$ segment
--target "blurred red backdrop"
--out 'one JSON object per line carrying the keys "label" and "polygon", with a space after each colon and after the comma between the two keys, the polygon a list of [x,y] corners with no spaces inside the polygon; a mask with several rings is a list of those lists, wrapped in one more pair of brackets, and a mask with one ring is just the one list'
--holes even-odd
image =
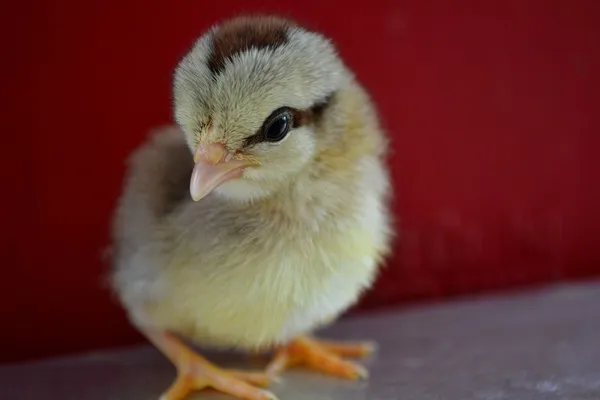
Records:
{"label": "blurred red backdrop", "polygon": [[3,84],[1,109],[5,141],[1,151],[3,228],[0,306],[2,348],[0,362],[137,342],[139,338],[102,285],[109,218],[120,189],[125,157],[152,127],[170,122],[170,82],[172,69],[197,36],[215,20],[242,11],[282,11],[332,36],[346,60],[374,95],[393,140],[393,176],[396,187],[395,209],[401,219],[402,232],[394,254],[375,289],[364,300],[365,307],[591,276],[600,273],[599,117],[600,2],[593,0],[416,1],[370,1],[353,7],[338,0],[286,2],[279,0],[214,2],[184,1],[7,1],[0,3]]}

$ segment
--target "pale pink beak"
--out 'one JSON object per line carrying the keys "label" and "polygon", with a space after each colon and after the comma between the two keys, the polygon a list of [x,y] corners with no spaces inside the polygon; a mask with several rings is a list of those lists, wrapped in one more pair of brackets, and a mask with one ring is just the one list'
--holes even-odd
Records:
{"label": "pale pink beak", "polygon": [[246,168],[257,165],[251,161],[235,159],[222,144],[216,143],[200,144],[196,150],[194,156],[195,165],[192,173],[190,185],[190,192],[193,200],[197,202],[212,192],[216,187],[229,180],[240,177]]}

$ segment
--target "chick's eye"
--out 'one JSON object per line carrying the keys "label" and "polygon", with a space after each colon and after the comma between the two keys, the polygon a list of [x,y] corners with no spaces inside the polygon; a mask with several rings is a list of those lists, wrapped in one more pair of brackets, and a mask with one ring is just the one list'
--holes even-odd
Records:
{"label": "chick's eye", "polygon": [[265,137],[268,141],[273,142],[281,141],[287,135],[291,128],[292,122],[292,118],[291,114],[287,111],[283,111],[275,115],[269,119],[264,128],[264,133]]}

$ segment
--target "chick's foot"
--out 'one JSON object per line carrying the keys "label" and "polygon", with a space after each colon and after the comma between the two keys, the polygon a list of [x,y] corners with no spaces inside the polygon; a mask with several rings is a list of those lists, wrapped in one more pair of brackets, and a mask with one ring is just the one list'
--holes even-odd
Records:
{"label": "chick's foot", "polygon": [[160,398],[160,400],[183,400],[192,392],[208,388],[212,388],[240,399],[249,400],[278,400],[271,392],[257,388],[268,386],[270,379],[266,374],[233,370],[225,370],[219,368],[195,352],[178,339],[167,333],[148,330],[142,331],[150,340],[175,366],[177,370],[177,376],[174,382]]}
{"label": "chick's foot", "polygon": [[275,356],[267,367],[266,372],[268,376],[274,376],[291,367],[298,366],[302,366],[310,368],[326,374],[348,379],[363,379],[368,377],[368,373],[365,368],[353,362],[345,360],[341,357],[364,357],[372,353],[375,347],[374,344],[366,342],[362,343],[347,343],[319,340],[306,337],[300,337],[276,352]]}

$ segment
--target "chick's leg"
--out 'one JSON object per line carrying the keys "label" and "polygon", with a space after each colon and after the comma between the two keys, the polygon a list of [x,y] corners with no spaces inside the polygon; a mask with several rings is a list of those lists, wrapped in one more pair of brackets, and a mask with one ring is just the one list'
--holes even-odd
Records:
{"label": "chick's leg", "polygon": [[291,343],[277,351],[274,358],[267,367],[266,371],[268,376],[273,376],[291,367],[301,365],[328,374],[348,379],[355,379],[366,378],[368,375],[367,371],[361,366],[357,364],[343,359],[342,357],[363,357],[369,355],[374,349],[374,345],[370,343],[341,343],[330,341],[323,341],[307,337],[301,337],[292,341]]}
{"label": "chick's leg", "polygon": [[177,370],[177,378],[167,391],[161,396],[160,400],[183,400],[193,391],[211,388],[244,400],[276,400],[275,396],[269,392],[258,388],[255,386],[268,386],[269,380],[266,374],[248,372],[233,370],[224,370],[217,367],[195,352],[174,336],[165,332],[145,329],[141,330],[146,336],[175,366]]}

